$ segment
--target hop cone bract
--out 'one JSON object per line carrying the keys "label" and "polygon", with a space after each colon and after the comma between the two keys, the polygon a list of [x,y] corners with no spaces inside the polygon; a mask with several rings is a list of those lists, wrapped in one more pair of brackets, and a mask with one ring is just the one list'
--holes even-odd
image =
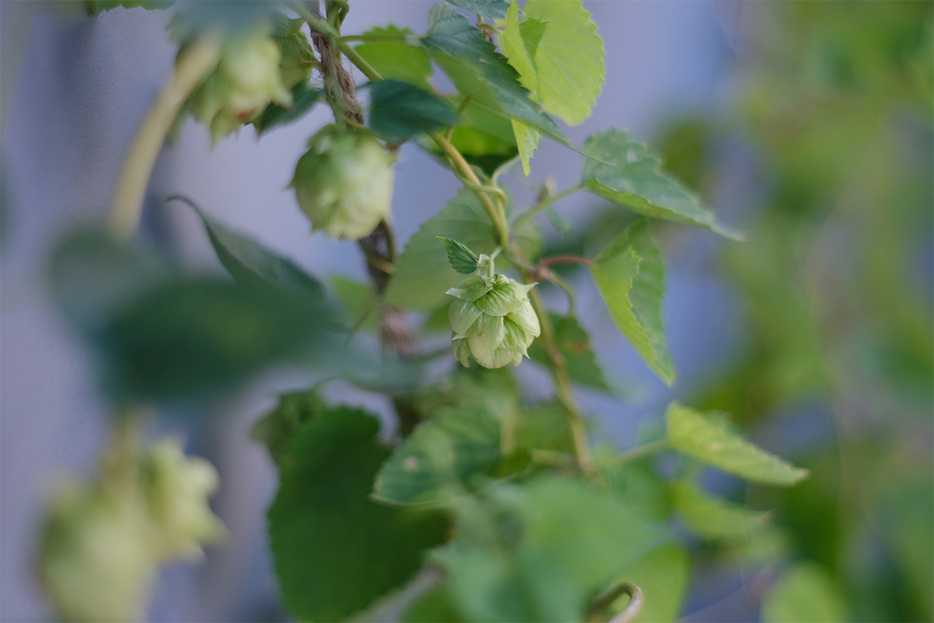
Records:
{"label": "hop cone bract", "polygon": [[510,363],[517,366],[527,354],[527,348],[540,333],[539,321],[528,299],[528,292],[535,284],[524,285],[500,274],[489,276],[475,274],[464,279],[446,292],[457,299],[450,305],[449,320],[453,333],[452,337],[454,354],[460,363],[469,367],[470,355],[482,366],[488,368],[498,368]]}

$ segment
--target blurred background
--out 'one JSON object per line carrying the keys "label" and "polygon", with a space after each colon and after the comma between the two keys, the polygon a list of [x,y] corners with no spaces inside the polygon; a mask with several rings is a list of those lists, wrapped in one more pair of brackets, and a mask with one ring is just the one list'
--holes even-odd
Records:
{"label": "blurred background", "polygon": [[[851,621],[934,621],[934,75],[934,5],[928,2],[585,2],[606,41],[607,82],[590,121],[567,132],[578,143],[595,130],[620,126],[661,152],[668,168],[699,192],[722,220],[747,232],[743,244],[673,224],[654,230],[667,261],[666,332],[680,379],[672,390],[660,384],[618,333],[585,275],[567,274],[580,290],[579,316],[622,399],[582,392],[582,403],[600,422],[594,434],[625,448],[661,424],[662,409],[673,397],[693,406],[727,411],[756,443],[811,470],[811,478],[792,490],[746,489],[730,478],[707,484],[730,497],[775,510],[770,538],[738,547],[694,548],[692,585],[682,618],[691,621],[755,621],[778,565],[805,561],[839,594]],[[0,129],[0,620],[45,620],[50,616],[34,579],[31,556],[44,497],[62,474],[90,474],[107,436],[109,414],[95,387],[94,360],[54,313],[44,279],[48,253],[57,236],[76,223],[103,220],[124,152],[174,59],[164,13],[119,9],[88,18],[81,3],[0,2]],[[256,139],[251,127],[211,148],[207,130],[187,121],[176,144],[162,151],[150,186],[144,234],[194,268],[220,270],[195,214],[164,199],[175,192],[189,196],[220,221],[251,235],[318,274],[365,279],[357,246],[314,236],[286,188],[307,137],[329,119],[321,107],[298,123]],[[306,386],[309,380],[291,371],[259,378],[223,403],[209,406],[215,417],[178,409],[153,427],[186,437],[188,451],[210,457],[222,475],[215,508],[232,534],[201,566],[179,565],[163,570],[149,616],[158,621],[283,619],[265,540],[265,509],[277,487],[273,464],[248,434],[252,422],[275,403],[274,392]],[[393,224],[403,240],[455,193],[458,182],[422,152],[406,145],[398,162]],[[599,232],[616,232],[627,217],[594,199],[576,195],[556,206],[572,230],[549,233],[550,249],[592,254],[608,241]],[[345,33],[391,23],[424,33],[431,1],[353,0]],[[520,204],[551,173],[559,190],[578,181],[579,155],[547,143],[532,160],[533,176],[513,183]],[[346,391],[337,398],[387,412],[383,398]],[[534,390],[538,373],[525,365],[520,370]]]}

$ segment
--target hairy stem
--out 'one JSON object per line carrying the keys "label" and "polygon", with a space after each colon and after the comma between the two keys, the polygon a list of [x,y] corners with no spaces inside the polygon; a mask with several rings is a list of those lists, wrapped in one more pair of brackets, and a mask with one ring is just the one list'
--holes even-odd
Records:
{"label": "hairy stem", "polygon": [[138,228],[141,217],[145,192],[156,160],[170,129],[187,98],[204,76],[216,66],[220,55],[221,37],[214,32],[203,36],[188,48],[179,56],[173,76],[162,88],[143,121],[125,158],[123,167],[113,197],[109,221],[110,229],[115,236],[123,240],[131,238]]}

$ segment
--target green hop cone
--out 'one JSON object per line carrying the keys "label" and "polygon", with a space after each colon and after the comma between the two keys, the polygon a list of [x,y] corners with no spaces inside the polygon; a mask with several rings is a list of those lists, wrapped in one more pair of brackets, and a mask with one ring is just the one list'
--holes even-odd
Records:
{"label": "green hop cone", "polygon": [[281,81],[285,88],[290,90],[297,85],[309,81],[315,58],[313,50],[307,36],[301,29],[305,21],[299,18],[290,19],[279,13],[275,19],[273,30],[273,37],[280,50],[281,56],[279,67]]}
{"label": "green hop cone", "polygon": [[262,29],[225,37],[218,66],[192,94],[187,105],[197,120],[210,128],[213,142],[258,118],[271,101],[284,107],[292,105],[292,95],[282,80],[280,69],[282,55],[279,44]]}
{"label": "green hop cone", "polygon": [[149,544],[152,534],[148,518],[135,495],[121,496],[95,488],[72,484],[57,495],[42,527],[38,570],[43,585],[56,611],[63,619],[73,621],[126,621],[141,620],[151,584],[157,568],[153,560]]}
{"label": "green hop cone", "polygon": [[470,355],[482,366],[488,368],[498,368],[509,364],[518,365],[536,336],[540,335],[539,321],[528,299],[528,291],[536,284],[524,285],[500,274],[490,276],[475,274],[464,279],[446,293],[456,298],[449,308],[449,320],[453,333],[452,337],[454,354],[460,363],[469,368]]}
{"label": "green hop cone", "polygon": [[163,440],[148,451],[141,461],[141,488],[148,505],[149,513],[157,528],[153,545],[160,560],[180,557],[197,559],[203,556],[202,543],[216,541],[226,533],[223,525],[210,509],[207,498],[218,488],[219,480],[216,470],[208,461],[197,457],[191,458],[186,457],[177,442],[172,440]]}
{"label": "green hop cone", "polygon": [[381,220],[389,220],[394,180],[392,165],[395,158],[369,133],[351,128],[341,129],[329,124],[309,139],[308,150],[298,161],[291,185],[295,190],[298,203],[302,210],[311,221],[313,231],[322,230],[331,238],[357,240],[371,233]]}

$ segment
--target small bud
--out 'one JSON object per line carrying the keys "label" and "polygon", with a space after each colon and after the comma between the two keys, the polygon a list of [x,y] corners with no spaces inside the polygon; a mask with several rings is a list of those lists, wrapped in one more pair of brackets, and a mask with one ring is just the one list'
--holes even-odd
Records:
{"label": "small bud", "polygon": [[281,58],[279,65],[280,79],[285,88],[289,90],[301,83],[307,82],[310,77],[315,57],[313,50],[306,34],[302,31],[302,27],[305,22],[301,18],[289,19],[283,15],[278,14],[275,19],[273,30],[273,37],[280,50]]}
{"label": "small bud", "polygon": [[527,348],[540,333],[539,321],[528,299],[528,292],[535,284],[527,285],[521,284],[500,274],[484,275],[476,274],[462,280],[458,285],[445,292],[456,298],[449,308],[449,320],[453,333],[452,337],[454,354],[460,363],[469,367],[469,356],[473,356],[480,365],[487,368],[498,368],[510,363],[517,366],[527,354]]}
{"label": "small bud", "polygon": [[389,220],[394,178],[392,169],[393,157],[373,136],[364,131],[349,128],[341,130],[332,124],[318,131],[308,142],[309,149],[298,162],[291,186],[295,189],[297,201],[302,210],[311,221],[313,230],[323,230],[329,237],[357,240],[371,233],[381,220]]}

